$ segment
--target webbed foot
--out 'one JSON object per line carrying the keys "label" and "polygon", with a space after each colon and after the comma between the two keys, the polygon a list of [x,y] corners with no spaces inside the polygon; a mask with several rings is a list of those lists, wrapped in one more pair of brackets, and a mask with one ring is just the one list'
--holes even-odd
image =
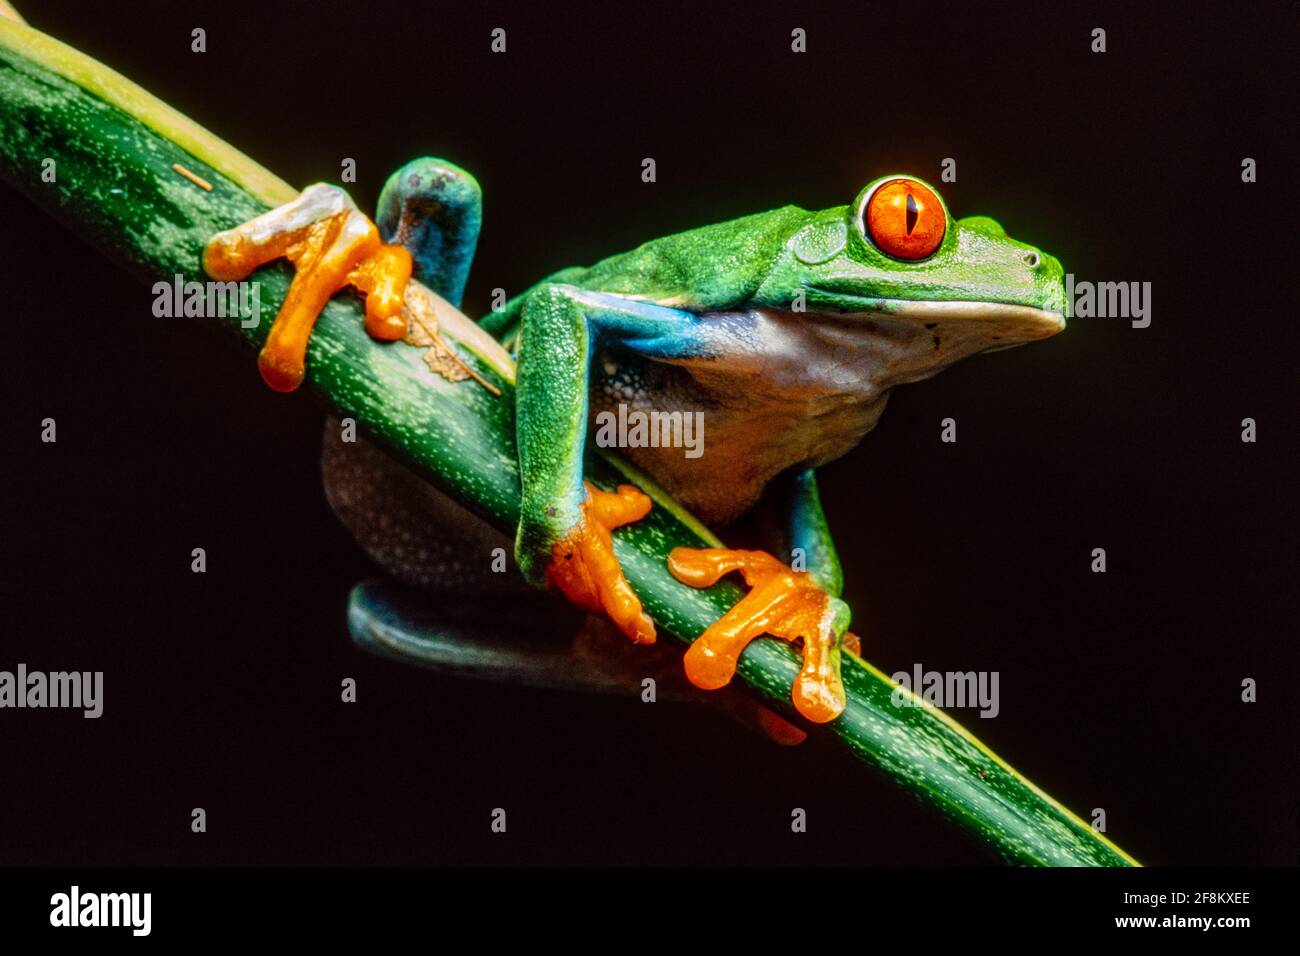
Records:
{"label": "webbed foot", "polygon": [[581,508],[582,519],[577,526],[553,545],[550,562],[546,569],[546,579],[576,605],[596,613],[605,613],[636,644],[650,644],[656,640],[654,624],[644,612],[640,601],[628,582],[613,551],[611,530],[643,518],[651,509],[651,500],[633,485],[620,485],[616,493],[606,492],[585,481],[587,497]]}
{"label": "webbed foot", "polygon": [[401,246],[384,244],[374,223],[357,209],[348,195],[341,188],[318,184],[309,187],[296,199],[235,228],[215,235],[204,250],[204,268],[215,280],[242,280],[263,264],[282,257],[294,264],[295,276],[259,356],[259,369],[268,386],[282,393],[295,390],[304,378],[307,344],[317,318],[331,296],[347,285],[366,293],[366,331],[377,340],[400,340],[407,330],[401,304],[412,270],[411,254]]}
{"label": "webbed foot", "polygon": [[749,642],[765,634],[793,642],[802,640],[803,665],[794,686],[792,700],[799,713],[811,722],[824,723],[837,718],[845,707],[845,694],[840,675],[841,646],[857,651],[857,639],[843,630],[847,620],[847,606],[818,587],[807,573],[794,571],[771,555],[760,551],[676,548],[669,555],[669,569],[679,581],[697,588],[709,587],[729,572],[740,571],[751,591],[709,628],[686,650],[685,668],[690,682],[703,689],[718,689],[728,684],[735,672],[739,657]]}

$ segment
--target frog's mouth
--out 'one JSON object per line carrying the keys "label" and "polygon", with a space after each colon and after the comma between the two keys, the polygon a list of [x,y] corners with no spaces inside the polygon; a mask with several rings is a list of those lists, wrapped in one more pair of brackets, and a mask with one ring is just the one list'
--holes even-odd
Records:
{"label": "frog's mouth", "polygon": [[884,317],[920,325],[941,340],[948,339],[955,345],[959,341],[967,346],[967,351],[992,351],[1012,347],[1052,336],[1065,329],[1066,321],[1063,312],[1021,304],[984,301],[932,301],[886,300],[882,308],[873,308],[866,315]]}
{"label": "frog's mouth", "polygon": [[855,302],[837,294],[838,307],[833,310],[820,308],[815,303],[810,309],[851,322],[870,323],[875,320],[887,319],[920,326],[930,331],[942,326],[948,330],[962,333],[962,338],[976,337],[987,340],[990,348],[1001,348],[1045,338],[1064,330],[1067,318],[1056,302],[1049,302],[1045,308],[1018,303],[983,300],[921,300],[863,297]]}
{"label": "frog's mouth", "polygon": [[1048,337],[1064,330],[1066,322],[1064,289],[1057,295],[1049,292],[1045,300],[1036,305],[987,299],[956,300],[934,299],[909,299],[851,295],[832,288],[808,287],[810,310],[817,311],[870,325],[875,320],[887,319],[918,326],[927,331],[951,334],[967,342],[982,340],[985,344],[971,351],[1006,348]]}
{"label": "frog's mouth", "polygon": [[815,321],[816,335],[839,350],[838,354],[856,357],[876,385],[882,388],[927,378],[963,359],[981,353],[1007,349],[1052,336],[1066,327],[1063,313],[1022,304],[984,301],[951,301],[863,299],[861,308],[820,312]]}

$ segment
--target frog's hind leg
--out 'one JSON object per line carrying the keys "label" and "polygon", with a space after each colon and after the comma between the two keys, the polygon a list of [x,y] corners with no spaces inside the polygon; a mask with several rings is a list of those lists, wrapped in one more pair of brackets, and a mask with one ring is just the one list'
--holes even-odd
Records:
{"label": "frog's hind leg", "polygon": [[384,341],[400,340],[408,332],[402,303],[412,270],[412,256],[402,247],[381,242],[377,227],[359,211],[345,191],[322,183],[309,186],[296,199],[212,237],[204,248],[203,265],[208,275],[220,281],[243,280],[261,265],[286,257],[293,265],[295,274],[259,355],[259,368],[267,385],[280,392],[294,391],[304,379],[306,355],[312,330],[327,301],[339,290],[349,286],[365,294],[365,328],[373,338]]}
{"label": "frog's hind leg", "polygon": [[682,669],[680,652],[672,645],[644,647],[616,639],[609,622],[577,611],[556,595],[527,586],[514,566],[510,538],[473,516],[363,438],[344,443],[338,421],[326,422],[322,466],[328,503],[356,540],[388,575],[357,584],[349,598],[348,619],[352,639],[363,649],[401,662],[459,676],[525,685],[643,697],[647,679],[654,681],[656,699],[713,703],[740,723],[784,745],[802,741],[804,733],[734,689],[706,695],[690,685]]}
{"label": "frog's hind leg", "polygon": [[408,163],[390,176],[380,194],[375,222],[385,242],[404,247],[413,257],[414,277],[459,309],[475,251],[482,220],[482,200],[480,186],[470,173],[444,160],[433,158],[421,158]]}
{"label": "frog's hind leg", "polygon": [[699,699],[681,673],[680,654],[671,647],[645,649],[612,639],[607,623],[583,614],[555,595],[527,586],[514,565],[510,538],[474,516],[363,438],[343,442],[339,422],[326,421],[322,467],[327,499],[341,522],[388,576],[360,583],[349,596],[349,632],[361,648],[406,663],[461,676],[527,685],[640,696],[645,678],[653,678],[662,699]]}
{"label": "frog's hind leg", "polygon": [[344,441],[342,424],[330,417],[325,424],[322,452],[322,474],[327,499],[333,511],[364,551],[389,575],[409,588],[433,594],[472,594],[487,598],[504,598],[533,593],[520,580],[513,564],[510,539],[473,515],[360,435]]}
{"label": "frog's hind leg", "polygon": [[[344,441],[340,422],[330,417],[325,426],[322,453],[322,474],[327,499],[335,514],[365,552],[394,581],[423,600],[439,617],[485,623],[500,615],[502,628],[525,629],[538,632],[572,630],[581,616],[565,614],[564,603],[525,585],[515,565],[510,537],[481,520],[360,435]],[[528,621],[558,621],[550,627],[527,627]]]}

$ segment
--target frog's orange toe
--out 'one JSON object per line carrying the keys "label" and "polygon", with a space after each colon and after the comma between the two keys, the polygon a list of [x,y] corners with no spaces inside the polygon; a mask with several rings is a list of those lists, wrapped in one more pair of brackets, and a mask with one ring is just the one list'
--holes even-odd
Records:
{"label": "frog's orange toe", "polygon": [[276,391],[294,391],[304,378],[307,346],[315,322],[331,296],[348,285],[366,294],[366,330],[376,339],[388,341],[403,338],[407,324],[402,312],[403,297],[412,272],[412,256],[403,248],[382,243],[376,225],[356,209],[342,189],[318,184],[307,189],[296,200],[213,237],[204,250],[204,266],[209,275],[220,280],[243,279],[266,262],[286,257],[295,267],[295,275],[258,358],[263,379]]}
{"label": "frog's orange toe", "polygon": [[811,722],[824,723],[837,718],[845,707],[845,695],[840,677],[840,647],[835,636],[830,598],[803,572],[796,572],[765,552],[718,549],[676,549],[669,556],[669,570],[680,580],[695,587],[709,587],[726,574],[738,570],[752,590],[695,641],[685,655],[686,674],[693,684],[704,689],[718,689],[731,681],[741,654],[751,641],[765,634],[791,641],[803,641],[803,666],[792,691],[792,700],[799,713]]}
{"label": "frog's orange toe", "polygon": [[413,269],[413,261],[409,252],[401,246],[380,244],[370,255],[359,262],[349,276],[349,283],[366,293],[366,330],[373,338],[383,341],[401,340],[407,332],[407,323],[402,313],[403,297]]}
{"label": "frog's orange toe", "polygon": [[656,641],[655,627],[626,578],[614,553],[610,530],[638,520],[649,512],[652,503],[648,497],[632,485],[621,485],[615,493],[606,492],[585,482],[588,496],[583,506],[583,519],[575,530],[553,546],[551,560],[546,573],[548,582],[555,586],[574,604],[596,613],[605,613],[636,644],[650,644]]}

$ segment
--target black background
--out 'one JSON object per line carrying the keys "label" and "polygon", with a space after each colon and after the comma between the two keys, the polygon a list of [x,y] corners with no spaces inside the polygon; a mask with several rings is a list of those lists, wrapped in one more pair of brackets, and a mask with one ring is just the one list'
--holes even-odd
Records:
{"label": "black background", "polygon": [[[33,24],[127,74],[294,184],[337,180],[342,157],[357,159],[359,204],[371,209],[387,173],[417,154],[443,155],[473,171],[485,190],[485,224],[465,308],[480,316],[491,294],[681,229],[790,203],[815,209],[847,202],[874,176],[907,170],[938,184],[955,215],[986,214],[1055,255],[1080,279],[1152,282],[1153,324],[1142,331],[1118,319],[1079,319],[1054,340],[964,363],[930,382],[899,389],[877,430],[821,478],[866,656],[884,669],[999,670],[1002,714],[992,721],[957,712],[996,752],[1082,816],[1104,807],[1111,836],[1144,863],[1291,863],[1297,854],[1294,460],[1295,298],[1295,6],[972,6],[600,5],[417,3],[35,3],[19,6]],[[4,600],[0,668],[105,670],[105,716],[13,709],[0,714],[0,862],[74,865],[139,863],[724,862],[989,863],[994,856],[877,776],[820,743],[781,750],[705,709],[465,683],[369,657],[349,643],[342,613],[350,585],[374,571],[328,510],[318,483],[320,411],[261,387],[253,358],[151,313],[152,295],[8,188],[0,189],[5,391]],[[509,834],[489,833],[489,810],[508,808]],[[792,806],[809,810],[809,833],[789,833]],[[339,703],[341,678],[358,679],[359,703]],[[1109,573],[1089,573],[1091,548],[1107,548]],[[508,29],[508,54],[488,52],[494,26]],[[1108,53],[1089,53],[1092,27],[1108,29]],[[938,441],[944,416],[958,419],[959,443]],[[57,419],[58,444],[40,444],[39,421]],[[190,833],[190,808],[207,809],[208,833]],[[1240,182],[1242,157],[1259,161],[1259,183]],[[789,52],[791,28],[808,30],[808,53]],[[1240,703],[1242,678],[1259,681],[1259,703]],[[939,184],[942,158],[957,158],[958,182]],[[190,573],[191,548],[207,549],[208,573]],[[1259,421],[1258,444],[1239,441],[1245,416]],[[194,26],[207,29],[208,53],[189,52]],[[657,159],[658,183],[640,182],[644,156]]]}

